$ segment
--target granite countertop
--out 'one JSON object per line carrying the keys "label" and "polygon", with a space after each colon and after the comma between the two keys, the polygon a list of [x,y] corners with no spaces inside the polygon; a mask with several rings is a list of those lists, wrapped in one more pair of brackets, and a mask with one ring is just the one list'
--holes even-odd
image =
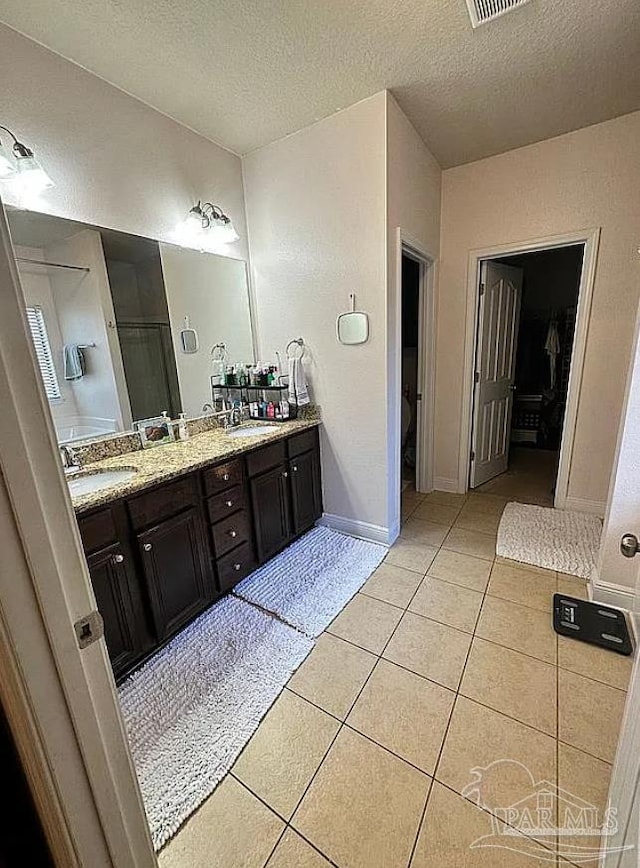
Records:
{"label": "granite countertop", "polygon": [[[84,468],[84,474],[117,469],[132,469],[136,471],[132,477],[94,492],[72,496],[72,503],[77,514],[107,503],[139,492],[146,488],[217,462],[243,454],[268,443],[277,441],[296,433],[320,425],[320,419],[284,421],[275,425],[273,432],[251,437],[229,437],[223,429],[219,428],[195,435],[186,441],[179,441],[144,450],[128,452],[93,462]],[[265,425],[265,421],[261,420],[254,425]]]}

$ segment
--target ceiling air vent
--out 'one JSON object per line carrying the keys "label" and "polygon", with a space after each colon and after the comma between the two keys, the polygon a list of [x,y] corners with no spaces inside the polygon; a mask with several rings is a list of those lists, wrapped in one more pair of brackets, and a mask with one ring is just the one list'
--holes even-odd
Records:
{"label": "ceiling air vent", "polygon": [[529,0],[466,0],[467,5],[473,27],[475,28],[529,2]]}

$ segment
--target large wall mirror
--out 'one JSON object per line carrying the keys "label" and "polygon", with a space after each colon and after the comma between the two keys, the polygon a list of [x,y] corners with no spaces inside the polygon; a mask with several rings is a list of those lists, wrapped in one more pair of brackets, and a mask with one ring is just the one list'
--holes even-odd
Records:
{"label": "large wall mirror", "polygon": [[159,415],[166,410],[173,419],[182,411],[189,417],[200,415],[211,400],[211,351],[216,345],[225,344],[227,358],[234,363],[255,363],[246,262],[182,248],[148,239],[34,212],[8,208],[8,220],[27,308],[28,320],[59,442],[83,439],[131,429],[133,421]]}

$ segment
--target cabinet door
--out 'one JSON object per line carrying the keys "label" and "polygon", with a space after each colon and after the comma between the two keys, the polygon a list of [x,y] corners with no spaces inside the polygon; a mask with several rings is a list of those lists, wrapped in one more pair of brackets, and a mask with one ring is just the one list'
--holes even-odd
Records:
{"label": "cabinet door", "polygon": [[321,497],[319,463],[316,449],[297,456],[289,460],[289,471],[291,486],[292,518],[293,534],[297,535],[310,528],[321,515]]}
{"label": "cabinet door", "polygon": [[169,519],[137,536],[155,624],[159,640],[164,640],[193,618],[213,600],[209,552],[206,544],[199,514],[194,507],[173,518]]}
{"label": "cabinet door", "polygon": [[250,479],[251,500],[252,502],[258,559],[261,564],[285,546],[291,537],[289,509],[288,480],[288,470],[286,464],[281,464],[271,470]]}
{"label": "cabinet door", "polygon": [[144,625],[140,624],[136,612],[131,583],[137,581],[120,543],[115,543],[91,555],[87,559],[91,580],[99,611],[104,621],[105,638],[115,677],[127,670],[146,649],[147,634]]}

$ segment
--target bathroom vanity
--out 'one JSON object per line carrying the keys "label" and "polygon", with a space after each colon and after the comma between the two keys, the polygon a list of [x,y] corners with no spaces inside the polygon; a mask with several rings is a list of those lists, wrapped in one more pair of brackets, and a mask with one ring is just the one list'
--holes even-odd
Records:
{"label": "bathroom vanity", "polygon": [[136,468],[136,473],[124,484],[73,500],[98,608],[104,620],[106,641],[116,679],[121,679],[236,584],[314,525],[322,512],[320,466],[317,422],[286,422],[266,436],[233,440],[218,430],[194,437],[191,441],[122,455],[95,463],[96,468],[109,469],[119,464]]}

